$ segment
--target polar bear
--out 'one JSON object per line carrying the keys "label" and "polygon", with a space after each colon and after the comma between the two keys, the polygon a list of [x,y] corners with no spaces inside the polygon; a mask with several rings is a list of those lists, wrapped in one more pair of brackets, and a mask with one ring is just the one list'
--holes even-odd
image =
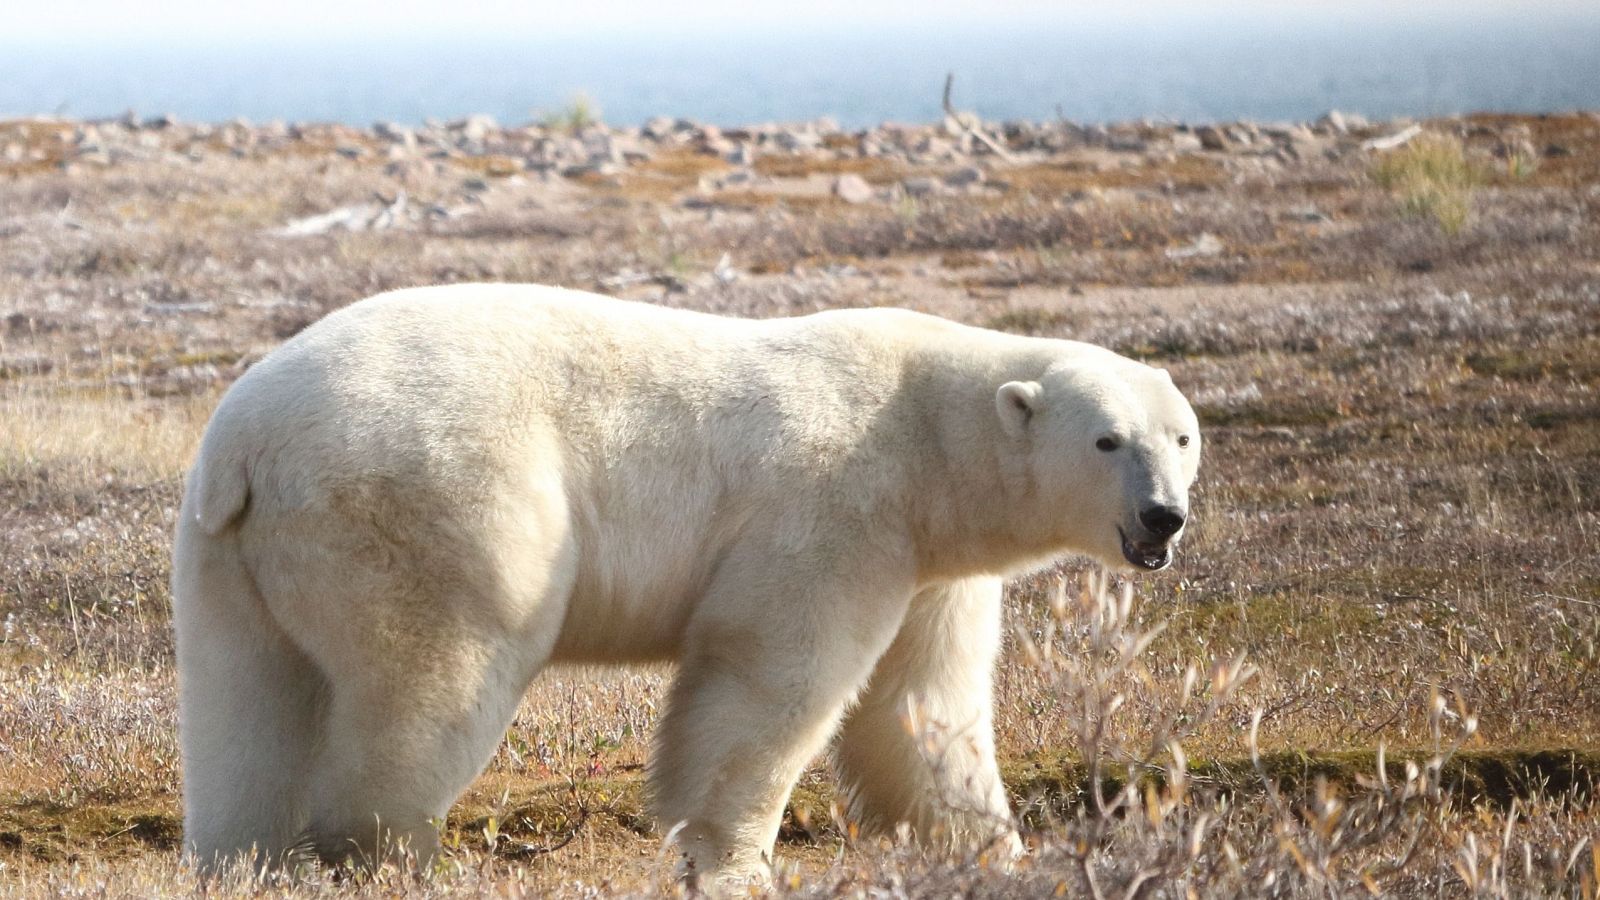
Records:
{"label": "polar bear", "polygon": [[[465,285],[404,290],[374,297],[327,316],[248,370],[220,402],[189,474],[175,539],[174,586],[186,847],[204,868],[242,856],[266,868],[301,850],[374,861],[403,847],[425,859],[438,847],[434,824],[490,760],[529,682],[548,662],[676,661],[679,666],[648,766],[654,811],[691,871],[718,884],[765,872],[788,794],[802,769],[836,735],[832,758],[851,817],[870,828],[909,827],[927,841],[1019,847],[993,752],[991,672],[1001,640],[1001,576],[1076,553],[1140,571],[1165,567],[1184,528],[1201,449],[1196,416],[1166,373],[1087,344],[1000,334],[898,309],[838,311],[752,322],[537,286]],[[903,720],[910,714],[960,737],[935,765],[925,762]]]}

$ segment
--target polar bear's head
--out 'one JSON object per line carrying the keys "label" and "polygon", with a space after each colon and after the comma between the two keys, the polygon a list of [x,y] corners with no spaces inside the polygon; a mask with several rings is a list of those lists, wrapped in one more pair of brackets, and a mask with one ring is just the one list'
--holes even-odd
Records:
{"label": "polar bear's head", "polygon": [[1051,523],[1053,542],[1090,555],[1112,568],[1155,571],[1168,566],[1189,516],[1188,492],[1198,472],[1201,444],[1197,417],[1166,371],[1109,354],[1100,359],[1057,364],[1036,381],[1012,381],[998,388],[996,407],[1027,483],[1026,495],[1038,506],[1028,512]]}

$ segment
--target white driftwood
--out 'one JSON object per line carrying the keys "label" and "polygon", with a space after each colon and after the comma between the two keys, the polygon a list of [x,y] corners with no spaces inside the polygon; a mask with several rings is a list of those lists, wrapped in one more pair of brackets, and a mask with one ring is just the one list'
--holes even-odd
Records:
{"label": "white driftwood", "polygon": [[1370,139],[1362,143],[1362,149],[1372,151],[1386,151],[1403,145],[1422,133],[1422,126],[1414,124],[1394,134]]}
{"label": "white driftwood", "polygon": [[1012,161],[1012,156],[1008,149],[980,128],[973,125],[961,114],[954,109],[951,98],[954,77],[954,73],[948,73],[943,92],[942,105],[948,120],[953,121],[960,127],[1002,159]]}

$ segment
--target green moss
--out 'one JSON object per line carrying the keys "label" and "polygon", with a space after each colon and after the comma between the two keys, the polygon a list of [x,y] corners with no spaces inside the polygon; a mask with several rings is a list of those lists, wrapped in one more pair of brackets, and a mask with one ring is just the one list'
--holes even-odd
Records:
{"label": "green moss", "polygon": [[222,366],[232,365],[242,358],[242,354],[234,350],[218,350],[214,351],[195,352],[179,354],[174,360],[174,364],[180,366],[189,366],[211,364]]}
{"label": "green moss", "polygon": [[1290,427],[1327,426],[1349,418],[1332,406],[1304,401],[1290,401],[1282,403],[1257,402],[1224,407],[1204,405],[1195,408],[1203,427]]}
{"label": "green moss", "polygon": [[[1243,595],[1205,597],[1197,590],[1194,602],[1183,618],[1170,624],[1167,638],[1179,646],[1190,646],[1202,636],[1209,640],[1225,640],[1228,644],[1250,651],[1278,646],[1286,637],[1303,646],[1340,642],[1391,630],[1374,605],[1364,602],[1349,602],[1349,598],[1310,595],[1313,590],[1322,595],[1322,588],[1307,584],[1277,584],[1260,586]],[[1371,591],[1360,593],[1360,599],[1370,599]]]}
{"label": "green moss", "polygon": [[1530,412],[1525,417],[1526,424],[1537,430],[1556,430],[1567,426],[1578,425],[1590,428],[1594,422],[1600,422],[1600,408],[1590,407],[1581,407],[1568,409],[1549,409]]}
{"label": "green moss", "polygon": [[[1441,780],[1444,792],[1460,803],[1500,809],[1535,796],[1591,798],[1600,782],[1600,752],[1572,749],[1461,750],[1443,765]],[[1309,798],[1319,780],[1347,795],[1364,789],[1361,782],[1376,780],[1377,752],[1364,750],[1337,752],[1279,751],[1261,755],[1260,769],[1248,758],[1191,761],[1187,772],[1194,787],[1223,796],[1265,793],[1263,775],[1291,802]],[[1075,759],[1039,757],[1014,762],[1002,768],[1013,799],[1029,824],[1039,828],[1056,819],[1074,815],[1089,802],[1090,788],[1085,767]],[[1387,752],[1384,767],[1391,786],[1404,782],[1407,761],[1421,768],[1429,761],[1428,753],[1413,750]],[[1101,777],[1101,794],[1110,796],[1127,785],[1126,772],[1120,768]],[[1164,784],[1166,774],[1158,770],[1147,774],[1151,784]]]}
{"label": "green moss", "polygon": [[156,801],[144,806],[128,804],[88,804],[70,805],[25,798],[0,805],[0,860],[12,852],[43,860],[67,860],[79,853],[91,850],[102,856],[119,856],[159,851],[174,851],[179,846],[182,831],[180,818],[170,801]]}
{"label": "green moss", "polygon": [[[445,824],[444,843],[482,846],[487,832],[498,832],[497,854],[509,857],[525,857],[551,851],[579,833],[588,833],[606,840],[655,839],[657,835],[648,812],[645,783],[640,767],[631,767],[611,777],[587,779],[578,782],[548,781],[514,793],[512,799],[501,810],[492,810],[480,800],[458,803]],[[832,828],[833,787],[826,779],[816,782],[804,781],[794,789],[780,829],[779,842],[785,845],[815,846]]]}
{"label": "green moss", "polygon": [[1053,334],[1070,322],[1072,317],[1066,312],[1036,308],[1020,308],[1006,311],[993,316],[987,323],[987,328],[1018,334],[1034,336]]}

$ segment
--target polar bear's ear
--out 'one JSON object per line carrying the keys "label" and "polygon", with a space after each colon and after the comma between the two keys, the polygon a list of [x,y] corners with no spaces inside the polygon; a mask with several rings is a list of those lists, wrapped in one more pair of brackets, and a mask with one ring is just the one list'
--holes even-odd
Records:
{"label": "polar bear's ear", "polygon": [[1003,384],[998,390],[995,397],[996,407],[1003,427],[1007,434],[1013,438],[1020,438],[1025,434],[1029,422],[1038,409],[1042,391],[1041,386],[1034,381],[1022,382],[1014,381]]}

